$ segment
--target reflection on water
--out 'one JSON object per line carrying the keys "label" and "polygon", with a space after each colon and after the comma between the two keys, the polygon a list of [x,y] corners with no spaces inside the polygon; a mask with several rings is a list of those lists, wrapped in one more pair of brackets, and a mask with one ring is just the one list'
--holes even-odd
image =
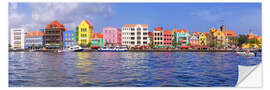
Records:
{"label": "reflection on water", "polygon": [[9,52],[9,86],[81,86],[135,86],[140,87],[145,86],[149,87],[158,86],[170,87],[171,86],[180,86],[184,87],[189,86],[202,86],[206,87],[211,86],[235,86],[238,79],[238,65],[250,66],[259,64],[261,61],[261,54],[257,57],[247,57],[237,56],[236,54],[228,52],[187,52],[115,52],[68,52],[60,53],[38,52],[26,52],[22,53],[16,52]]}
{"label": "reflection on water", "polygon": [[91,75],[85,73],[87,73],[91,71],[91,68],[92,62],[90,61],[91,59],[90,60],[91,56],[90,57],[91,53],[82,52],[78,52],[77,55],[78,60],[77,63],[77,67],[81,73],[80,73],[77,75],[79,79],[79,82],[85,84],[91,84],[95,83],[91,81],[93,80],[89,80],[91,79]]}

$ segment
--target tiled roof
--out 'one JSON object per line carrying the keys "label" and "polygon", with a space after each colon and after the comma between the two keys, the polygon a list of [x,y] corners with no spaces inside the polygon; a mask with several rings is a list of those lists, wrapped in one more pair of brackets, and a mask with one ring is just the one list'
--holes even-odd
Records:
{"label": "tiled roof", "polygon": [[155,31],[162,31],[164,29],[162,27],[158,26],[159,27],[155,28]]}
{"label": "tiled roof", "polygon": [[92,26],[92,25],[89,21],[85,20],[84,20],[91,28]]}
{"label": "tiled roof", "polygon": [[186,29],[182,30],[184,29],[178,29],[175,31],[181,33],[183,30],[185,34],[186,33],[189,31]]}
{"label": "tiled roof", "polygon": [[45,29],[47,29],[51,28],[51,25],[56,25],[57,28],[64,28],[63,24],[60,24],[57,20],[53,20],[55,21],[51,22],[51,24],[48,24]]}
{"label": "tiled roof", "polygon": [[[135,26],[140,25],[138,24],[126,24],[121,27],[137,27]],[[148,27],[148,24],[139,24],[143,27],[146,28]]]}
{"label": "tiled roof", "polygon": [[27,35],[27,37],[34,36],[43,36],[43,32],[39,31],[31,31],[33,32],[29,32]]}
{"label": "tiled roof", "polygon": [[228,35],[226,34],[230,34],[235,37],[238,35],[232,30],[228,30],[223,33],[225,34]]}
{"label": "tiled roof", "polygon": [[103,38],[103,34],[94,33],[92,38],[95,38],[97,35],[97,38]]}
{"label": "tiled roof", "polygon": [[167,30],[164,31],[164,34],[171,34],[172,32],[167,29]]}

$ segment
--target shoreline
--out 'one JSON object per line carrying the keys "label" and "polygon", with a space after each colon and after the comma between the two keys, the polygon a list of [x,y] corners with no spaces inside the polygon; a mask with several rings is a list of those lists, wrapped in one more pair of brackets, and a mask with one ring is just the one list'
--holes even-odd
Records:
{"label": "shoreline", "polygon": [[[180,49],[176,50],[178,49],[175,49],[171,50],[129,50],[125,52],[237,52],[234,50],[197,50],[191,49],[193,50],[184,49]],[[57,52],[57,50],[37,50],[33,51],[27,50],[8,50],[8,52]],[[82,52],[100,52],[94,49],[90,50],[89,48],[89,50],[79,51]]]}

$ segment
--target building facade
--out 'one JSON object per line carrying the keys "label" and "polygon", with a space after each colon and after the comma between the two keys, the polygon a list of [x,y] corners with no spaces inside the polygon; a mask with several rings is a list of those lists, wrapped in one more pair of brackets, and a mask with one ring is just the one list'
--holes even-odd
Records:
{"label": "building facade", "polygon": [[189,35],[188,30],[176,30],[175,39],[178,47],[179,46],[188,46],[189,42]]}
{"label": "building facade", "polygon": [[63,42],[62,44],[63,39],[63,35],[62,37],[64,31],[66,30],[63,24],[61,24],[57,21],[56,20],[54,21],[50,24],[49,24],[46,26],[44,35],[45,37],[45,45],[46,49],[57,49],[62,48]]}
{"label": "building facade", "polygon": [[199,45],[202,46],[206,46],[207,44],[207,38],[205,33],[201,33],[199,37]]}
{"label": "building facade", "polygon": [[208,39],[209,43],[211,42],[216,43],[216,47],[220,48],[224,48],[227,43],[227,39],[228,41],[227,37],[224,32],[226,31],[226,28],[223,24],[220,28],[216,29],[213,27],[210,29],[209,36],[208,35],[209,41]]}
{"label": "building facade", "polygon": [[25,48],[28,49],[42,49],[44,44],[44,38],[43,40],[44,35],[42,31],[30,31],[32,32],[28,32],[25,38]]}
{"label": "building facade", "polygon": [[107,27],[103,29],[103,34],[104,42],[102,42],[106,45],[121,46],[122,40],[121,30],[118,28],[111,27]]}
{"label": "building facade", "polygon": [[149,41],[148,36],[148,25],[146,24],[125,24],[127,25],[123,25],[122,28],[122,45],[125,45],[129,47],[134,47],[138,45],[148,45]]}
{"label": "building facade", "polygon": [[65,48],[69,48],[75,45],[76,45],[76,33],[75,32],[71,30],[68,30],[64,32],[63,35],[63,46],[64,50]]}
{"label": "building facade", "polygon": [[194,47],[197,46],[199,46],[199,38],[197,36],[193,35],[192,35],[189,40],[190,41],[190,45]]}
{"label": "building facade", "polygon": [[163,36],[164,38],[163,33],[163,28],[162,27],[158,27],[154,29],[156,30],[153,31],[153,45],[156,46],[163,46]]}
{"label": "building facade", "polygon": [[229,43],[227,43],[230,47],[234,46],[232,47],[236,46],[236,41],[237,43],[236,37],[237,39],[237,34],[232,30],[226,30],[224,33],[227,38],[226,39],[228,40],[225,40]]}
{"label": "building facade", "polygon": [[16,28],[12,28],[11,31],[11,43],[10,41],[11,45],[11,48],[14,49],[25,49],[25,41],[24,43],[25,39],[24,29]]}
{"label": "building facade", "polygon": [[91,43],[91,39],[93,35],[93,28],[92,24],[88,21],[87,20],[83,20],[79,25],[77,29],[78,29],[78,44],[82,46],[86,46],[87,44]]}
{"label": "building facade", "polygon": [[91,48],[98,48],[104,46],[103,35],[103,34],[94,33],[91,39]]}
{"label": "building facade", "polygon": [[168,47],[172,46],[173,41],[172,38],[173,40],[172,32],[167,29],[167,31],[166,29],[163,33],[163,46],[167,46]]}

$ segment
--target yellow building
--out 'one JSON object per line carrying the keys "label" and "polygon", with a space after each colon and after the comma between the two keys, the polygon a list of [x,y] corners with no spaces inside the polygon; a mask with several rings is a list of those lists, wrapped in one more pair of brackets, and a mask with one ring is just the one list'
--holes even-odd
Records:
{"label": "yellow building", "polygon": [[206,33],[201,33],[199,36],[199,45],[202,46],[207,45],[207,38],[205,34]]}
{"label": "yellow building", "polygon": [[225,33],[225,30],[226,28],[223,24],[220,28],[216,29],[213,27],[211,28],[208,36],[210,42],[211,41],[212,41],[216,43],[217,47],[222,47],[226,46],[226,45],[228,41],[227,37]]}
{"label": "yellow building", "polygon": [[78,44],[80,45],[84,45],[85,46],[89,43],[91,42],[91,38],[93,34],[93,28],[92,24],[89,24],[91,23],[86,20],[84,20],[79,24],[78,29]]}

